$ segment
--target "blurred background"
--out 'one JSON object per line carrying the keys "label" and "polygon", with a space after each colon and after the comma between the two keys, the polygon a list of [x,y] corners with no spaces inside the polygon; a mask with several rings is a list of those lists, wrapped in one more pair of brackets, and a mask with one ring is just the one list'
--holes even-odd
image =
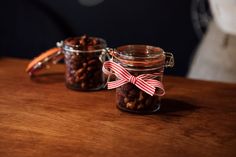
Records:
{"label": "blurred background", "polygon": [[107,40],[109,47],[115,47],[126,44],[148,44],[162,47],[165,51],[174,53],[176,65],[173,69],[167,70],[167,74],[182,76],[187,76],[191,77],[190,71],[193,61],[198,49],[199,45],[203,39],[209,24],[212,18],[211,12],[209,8],[209,2],[206,0],[183,0],[179,1],[167,0],[128,0],[124,1],[116,0],[50,0],[10,0],[1,2],[0,11],[1,20],[0,31],[1,36],[0,40],[0,52],[1,56],[6,56],[22,58],[33,58],[49,48],[54,47],[56,42],[72,36],[80,36],[86,34],[101,37]]}

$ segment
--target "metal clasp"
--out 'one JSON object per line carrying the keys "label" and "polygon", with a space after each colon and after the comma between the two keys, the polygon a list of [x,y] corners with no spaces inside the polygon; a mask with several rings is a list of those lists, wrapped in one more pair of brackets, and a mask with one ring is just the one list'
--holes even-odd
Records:
{"label": "metal clasp", "polygon": [[174,57],[172,53],[168,52],[164,52],[165,56],[165,67],[173,67],[175,63],[174,61]]}
{"label": "metal clasp", "polygon": [[101,53],[99,57],[99,60],[103,63],[106,61],[111,59],[110,54],[109,56],[110,48],[104,48]]}
{"label": "metal clasp", "polygon": [[63,46],[63,41],[59,41],[61,42],[57,42],[56,45],[58,48],[62,48]]}

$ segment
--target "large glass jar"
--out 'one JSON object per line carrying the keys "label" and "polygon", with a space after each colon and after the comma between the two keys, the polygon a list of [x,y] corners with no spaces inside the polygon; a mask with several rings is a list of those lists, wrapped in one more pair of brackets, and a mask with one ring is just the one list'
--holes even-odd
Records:
{"label": "large glass jar", "polygon": [[65,57],[64,60],[65,60],[66,70],[65,75],[66,81],[66,85],[69,89],[78,90],[98,90],[103,88],[105,84],[105,79],[102,70],[102,64],[105,60],[106,56],[106,48],[107,46],[106,41],[100,38],[95,37],[81,36],[82,37],[77,37],[69,38],[65,39],[61,44],[61,47]]}
{"label": "large glass jar", "polygon": [[[137,78],[138,77],[146,77],[146,81],[144,78],[143,81],[154,83],[154,86],[156,86],[154,95],[153,96],[142,90],[136,86],[133,78],[126,83],[121,85],[116,88],[116,104],[119,109],[130,112],[137,113],[142,113],[146,114],[153,113],[159,110],[160,106],[161,96],[165,94],[164,88],[162,84],[163,77],[164,67],[172,67],[174,64],[174,59],[172,54],[164,52],[161,48],[152,46],[144,45],[124,45],[126,46],[121,46],[116,49],[109,51],[113,58],[111,62],[114,62],[120,65],[126,70],[133,76]],[[121,74],[113,73],[117,76]],[[117,80],[121,79],[118,76]],[[111,67],[107,70],[112,69]]]}

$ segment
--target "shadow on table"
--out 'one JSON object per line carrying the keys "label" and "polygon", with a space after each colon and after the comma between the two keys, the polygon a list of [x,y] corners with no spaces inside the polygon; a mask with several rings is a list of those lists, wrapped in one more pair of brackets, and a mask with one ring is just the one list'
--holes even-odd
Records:
{"label": "shadow on table", "polygon": [[59,83],[63,83],[65,80],[64,72],[58,72],[56,73],[50,73],[40,74],[36,76],[32,76],[31,79],[33,81],[40,84],[48,84]]}
{"label": "shadow on table", "polygon": [[192,112],[196,111],[196,110],[200,109],[200,107],[195,105],[191,103],[180,100],[171,99],[167,98],[165,98],[161,100],[161,104],[162,104],[160,111],[159,110],[158,114],[166,115],[177,116],[182,116],[186,115],[183,113],[187,113],[185,114]]}

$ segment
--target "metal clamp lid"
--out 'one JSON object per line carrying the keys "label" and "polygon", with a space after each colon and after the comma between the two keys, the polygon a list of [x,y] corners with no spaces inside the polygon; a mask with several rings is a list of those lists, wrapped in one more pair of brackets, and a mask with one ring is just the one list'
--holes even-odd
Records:
{"label": "metal clamp lid", "polygon": [[45,68],[48,68],[50,63],[55,64],[59,62],[63,57],[64,59],[64,54],[63,54],[59,45],[57,46],[59,47],[55,47],[48,50],[44,52],[32,60],[28,65],[25,71],[31,76],[35,74],[36,72]]}

